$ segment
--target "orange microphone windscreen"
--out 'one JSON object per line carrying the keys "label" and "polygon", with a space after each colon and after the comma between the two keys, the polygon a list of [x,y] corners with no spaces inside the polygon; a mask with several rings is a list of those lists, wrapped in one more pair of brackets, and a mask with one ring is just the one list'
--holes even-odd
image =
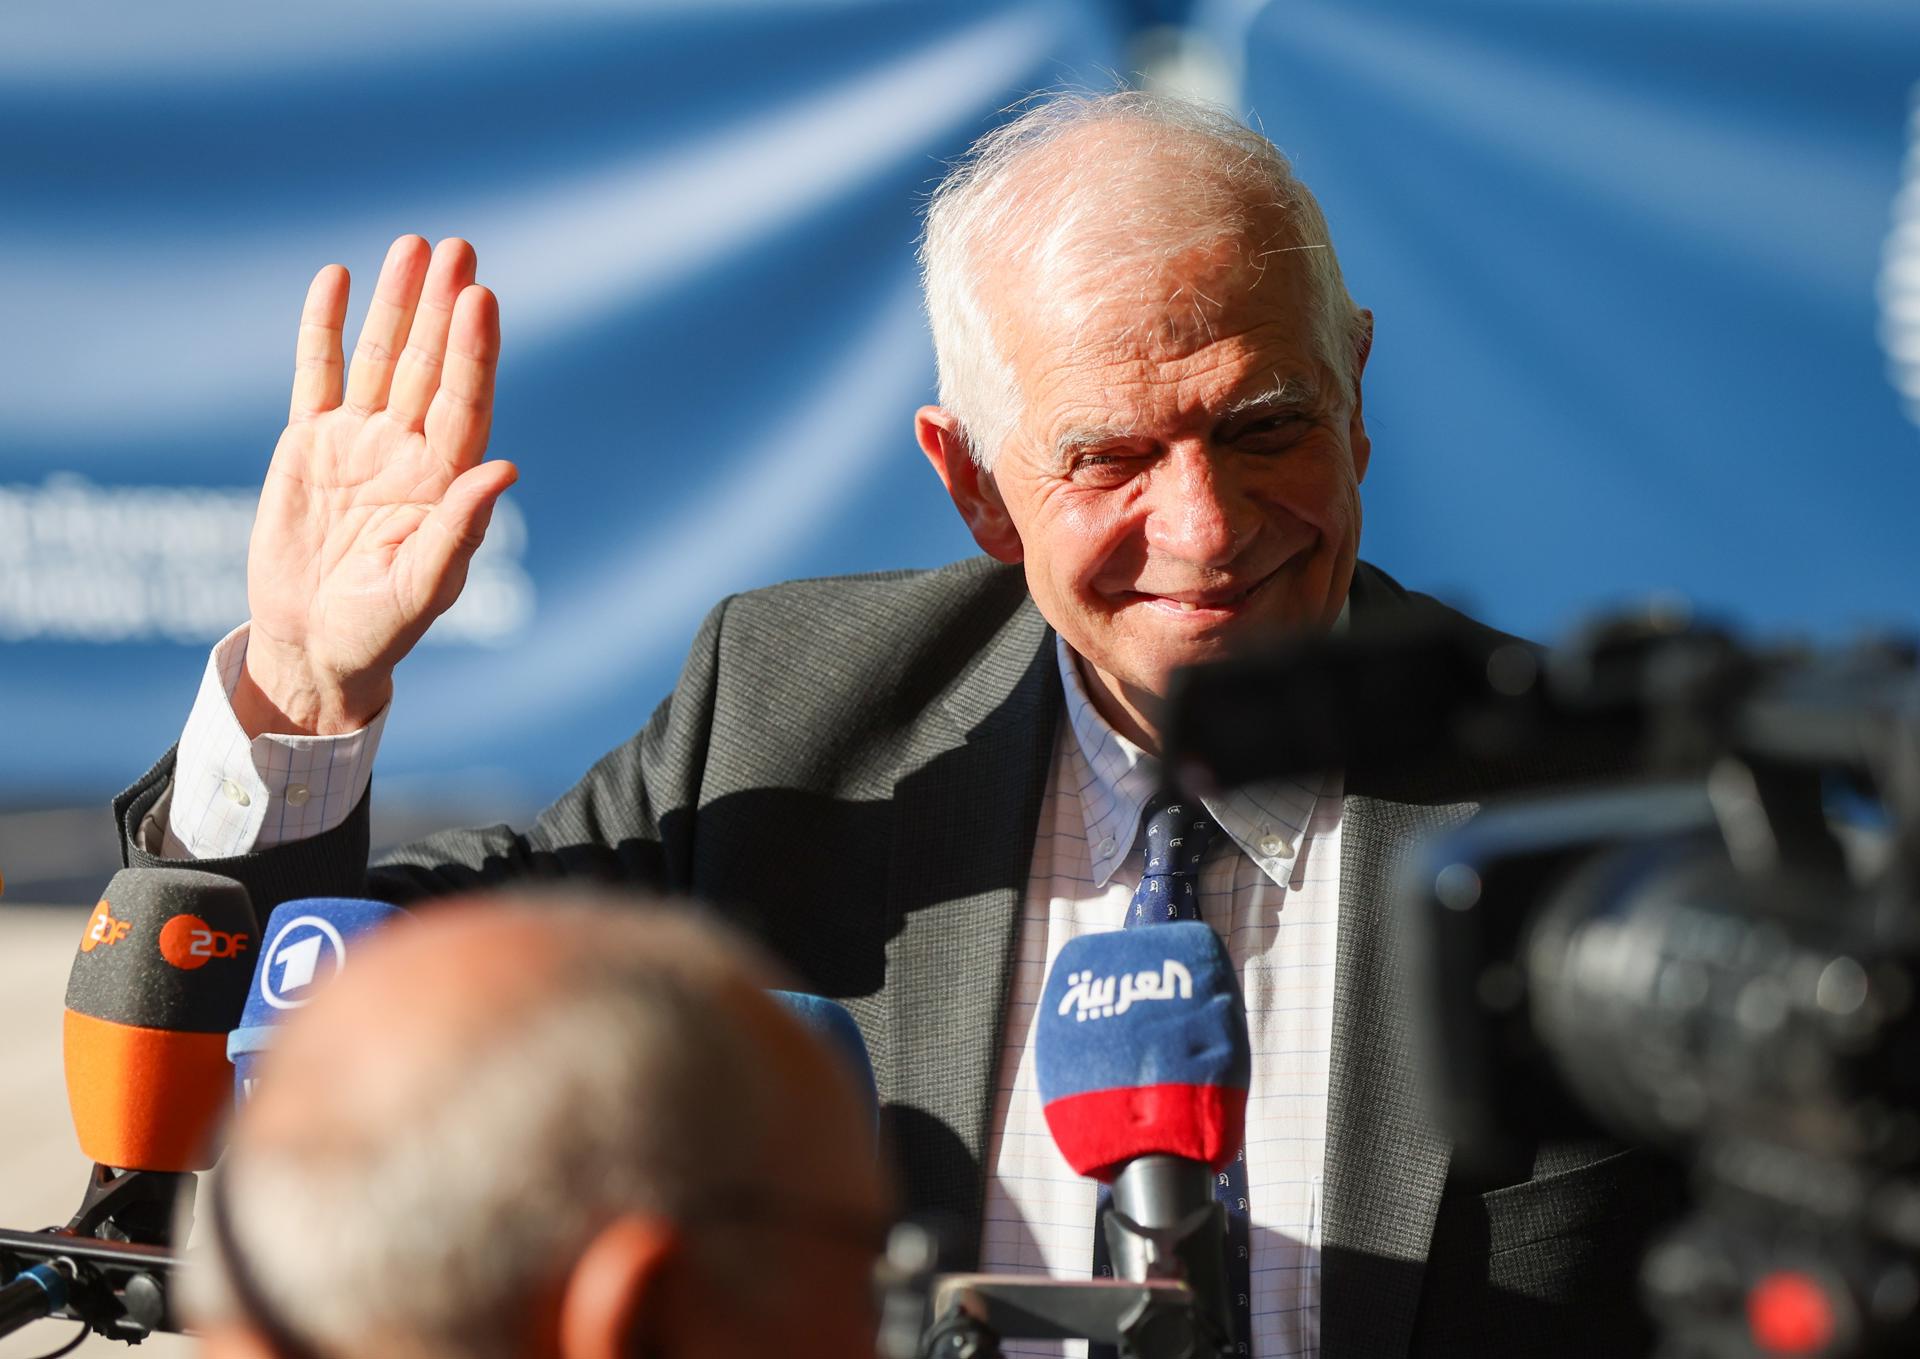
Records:
{"label": "orange microphone windscreen", "polygon": [[225,1053],[226,1037],[244,1006],[258,943],[257,920],[245,889],[231,879],[187,869],[128,869],[116,874],[86,925],[70,975],[64,1021],[64,1054],[69,1101],[82,1152],[101,1164],[125,1169],[183,1171],[207,1168],[218,1158],[210,1136],[231,1103],[232,1070]]}

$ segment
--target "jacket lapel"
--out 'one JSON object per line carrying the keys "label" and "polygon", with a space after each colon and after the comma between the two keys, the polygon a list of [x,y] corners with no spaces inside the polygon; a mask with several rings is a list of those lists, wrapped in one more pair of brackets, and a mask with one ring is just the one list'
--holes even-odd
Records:
{"label": "jacket lapel", "polygon": [[[1434,1224],[1449,1167],[1450,1148],[1425,1105],[1414,1025],[1415,984],[1397,904],[1410,849],[1423,837],[1470,818],[1478,803],[1450,800],[1468,794],[1473,782],[1465,773],[1455,787],[1407,787],[1391,775],[1350,770],[1343,812],[1340,905],[1326,1147],[1322,1277],[1321,1347],[1325,1359],[1398,1359],[1409,1352]],[[1355,626],[1388,624],[1419,606],[1385,578],[1361,563],[1348,596]]]}
{"label": "jacket lapel", "polygon": [[1465,820],[1477,807],[1472,803],[1423,805],[1355,795],[1347,797],[1343,811],[1340,906],[1327,1134],[1322,1284],[1322,1352],[1329,1359],[1398,1359],[1408,1348],[1419,1303],[1424,1265],[1449,1162],[1449,1147],[1424,1106],[1415,1038],[1411,970],[1400,945],[1404,936],[1396,901],[1409,848],[1421,837]]}
{"label": "jacket lapel", "polygon": [[1061,702],[1050,632],[1031,603],[1024,603],[912,734],[894,789],[884,1010],[887,1028],[880,1076],[901,1173],[914,1190],[912,1210],[939,1214],[958,1235],[947,1268],[969,1266],[976,1257],[997,1062],[1023,898]]}

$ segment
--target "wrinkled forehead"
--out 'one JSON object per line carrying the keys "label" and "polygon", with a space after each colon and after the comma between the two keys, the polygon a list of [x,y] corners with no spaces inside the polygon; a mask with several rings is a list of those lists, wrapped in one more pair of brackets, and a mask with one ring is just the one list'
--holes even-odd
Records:
{"label": "wrinkled forehead", "polygon": [[1309,297],[1295,256],[1285,252],[1258,249],[1244,237],[1225,237],[1163,256],[1137,259],[1115,258],[1065,279],[1055,289],[1030,293],[1035,304],[1023,314],[1017,308],[1008,315],[1013,346],[1038,344],[1061,356],[1078,350],[1122,346],[1152,360],[1174,360],[1229,334],[1260,328],[1305,329],[1310,323]]}
{"label": "wrinkled forehead", "polygon": [[1252,255],[1243,239],[1218,240],[1159,260],[1119,262],[1054,289],[1004,293],[998,330],[1001,348],[1024,402],[1046,401],[1047,393],[1092,380],[1113,394],[1115,386],[1177,382],[1188,376],[1220,376],[1228,364],[1256,370],[1264,380],[1285,378],[1322,385],[1311,295],[1295,253]]}
{"label": "wrinkled forehead", "polygon": [[1006,255],[983,269],[980,299],[998,348],[1023,388],[1048,367],[1123,352],[1154,362],[1176,361],[1231,333],[1296,334],[1304,351],[1315,346],[1313,295],[1300,246],[1269,221],[1259,220],[1247,227],[1207,234],[1195,231],[1164,242],[1091,233],[1060,240],[1045,251]]}

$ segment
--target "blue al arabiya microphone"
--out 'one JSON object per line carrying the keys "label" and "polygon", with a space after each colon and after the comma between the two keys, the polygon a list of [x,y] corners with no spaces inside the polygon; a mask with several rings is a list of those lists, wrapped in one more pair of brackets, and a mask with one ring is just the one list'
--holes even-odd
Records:
{"label": "blue al arabiya microphone", "polygon": [[262,946],[240,1023],[228,1036],[227,1053],[234,1066],[236,1100],[243,1104],[250,1099],[256,1086],[255,1063],[272,1041],[277,1025],[294,1011],[307,1005],[323,987],[347,967],[355,945],[366,935],[409,913],[396,906],[372,900],[345,898],[307,898],[285,902],[274,909],[262,933]]}
{"label": "blue al arabiya microphone", "polygon": [[1231,958],[1209,925],[1188,921],[1082,936],[1062,948],[1045,983],[1037,1021],[1035,1057],[1043,1109],[1057,1146],[1076,1172],[1112,1184],[1112,1208],[1104,1223],[1116,1278],[1133,1281],[1173,1277],[1187,1281],[1209,1329],[1225,1353],[1233,1337],[1246,1344],[1250,1303],[1246,1260],[1228,1261],[1227,1212],[1215,1199],[1215,1177],[1241,1151],[1252,1066],[1245,1007]]}
{"label": "blue al arabiya microphone", "polygon": [[1077,1172],[1109,1183],[1141,1156],[1175,1156],[1219,1171],[1239,1152],[1243,1138],[1251,1062],[1245,1007],[1230,958],[1211,927],[1199,922],[1173,922],[1148,928],[1081,936],[1063,947],[1045,983],[1036,1034],[1036,1066],[1045,1115],[1059,1149]]}
{"label": "blue al arabiya microphone", "polygon": [[812,994],[777,990],[769,992],[824,1045],[844,1058],[871,1113],[877,1132],[880,1107],[876,1081],[869,1052],[860,1029],[850,1012],[837,1002]]}

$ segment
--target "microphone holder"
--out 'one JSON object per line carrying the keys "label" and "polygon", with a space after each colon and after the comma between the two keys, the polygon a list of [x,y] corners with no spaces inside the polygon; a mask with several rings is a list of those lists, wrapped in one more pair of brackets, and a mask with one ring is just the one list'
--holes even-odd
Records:
{"label": "microphone holder", "polygon": [[1116,1278],[1181,1281],[1189,1287],[1202,1329],[1222,1354],[1232,1354],[1233,1328],[1227,1259],[1228,1223],[1225,1208],[1214,1199],[1213,1173],[1207,1165],[1181,1157],[1157,1154],[1135,1158],[1119,1170],[1112,1183],[1112,1202],[1103,1222],[1110,1259]]}
{"label": "microphone holder", "polygon": [[888,1250],[906,1287],[926,1297],[931,1321],[911,1359],[999,1359],[1001,1341],[1013,1339],[1083,1339],[1118,1347],[1122,1359],[1231,1359],[1234,1353],[1227,1284],[1225,1210],[1212,1199],[1212,1176],[1205,1164],[1159,1155],[1138,1158],[1123,1168],[1113,1183],[1113,1202],[1103,1221],[1116,1279],[1068,1280],[1013,1275],[933,1274],[929,1265],[937,1253],[915,1229],[898,1234]]}
{"label": "microphone holder", "polygon": [[173,1213],[181,1195],[192,1195],[195,1181],[191,1174],[115,1170],[95,1165],[82,1206],[66,1226],[35,1232],[0,1230],[0,1278],[10,1279],[37,1265],[52,1265],[67,1281],[65,1301],[44,1315],[82,1321],[101,1336],[137,1344],[153,1331],[179,1331],[170,1300],[172,1278],[183,1258],[170,1242]]}
{"label": "microphone holder", "polygon": [[1070,1281],[1007,1275],[964,1274],[940,1276],[930,1299],[935,1320],[921,1341],[919,1359],[999,1359],[1002,1341],[1012,1339],[1085,1339],[1118,1347],[1123,1359],[1219,1359],[1227,1352],[1211,1337],[1189,1285],[1177,1280],[1111,1280]]}
{"label": "microphone holder", "polygon": [[64,1229],[70,1233],[108,1240],[153,1245],[167,1244],[172,1238],[176,1211],[183,1203],[191,1209],[196,1187],[196,1179],[192,1173],[139,1170],[117,1170],[95,1163],[82,1204]]}

